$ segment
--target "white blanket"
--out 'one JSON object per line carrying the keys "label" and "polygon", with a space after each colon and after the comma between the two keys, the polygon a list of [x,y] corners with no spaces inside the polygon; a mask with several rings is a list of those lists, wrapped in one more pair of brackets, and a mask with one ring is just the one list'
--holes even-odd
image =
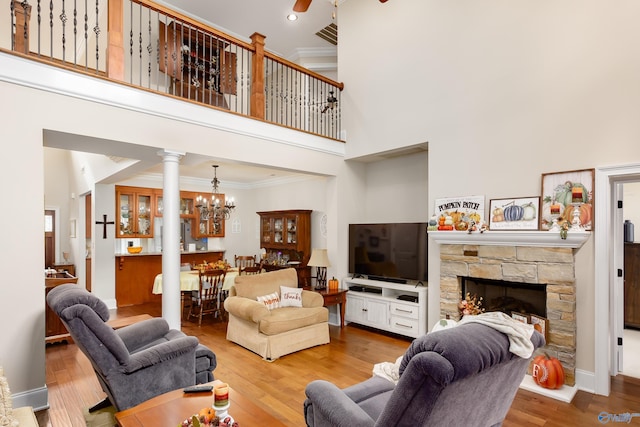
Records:
{"label": "white blanket", "polygon": [[493,328],[507,335],[510,342],[510,352],[522,358],[529,359],[533,353],[534,347],[530,339],[534,330],[533,325],[526,324],[516,320],[502,312],[489,312],[476,315],[466,315],[458,322],[458,326],[465,323],[479,323]]}
{"label": "white blanket", "polygon": [[396,384],[398,383],[399,379],[399,369],[403,356],[397,358],[396,363],[386,362],[382,362],[374,365],[373,371],[373,375],[381,377],[386,379]]}

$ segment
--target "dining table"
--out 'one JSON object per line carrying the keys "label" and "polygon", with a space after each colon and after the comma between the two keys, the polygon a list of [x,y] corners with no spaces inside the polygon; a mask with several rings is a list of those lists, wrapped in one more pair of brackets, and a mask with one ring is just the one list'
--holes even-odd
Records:
{"label": "dining table", "polygon": [[[199,290],[199,270],[189,270],[187,271],[180,271],[180,289],[182,292],[197,291]],[[227,292],[234,284],[235,278],[238,274],[238,268],[229,268],[226,272],[222,290]],[[155,294],[162,294],[162,275],[161,273],[155,276],[152,293]]]}

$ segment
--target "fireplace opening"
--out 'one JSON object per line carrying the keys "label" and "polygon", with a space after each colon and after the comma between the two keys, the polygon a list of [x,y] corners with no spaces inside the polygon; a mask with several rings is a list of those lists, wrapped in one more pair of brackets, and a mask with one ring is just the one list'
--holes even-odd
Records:
{"label": "fireplace opening", "polygon": [[473,296],[482,297],[483,301],[482,306],[486,312],[493,311],[501,311],[510,316],[514,312],[524,314],[534,314],[546,318],[546,284],[534,284],[485,279],[466,277],[460,277],[461,281],[462,295],[466,295],[468,293]]}

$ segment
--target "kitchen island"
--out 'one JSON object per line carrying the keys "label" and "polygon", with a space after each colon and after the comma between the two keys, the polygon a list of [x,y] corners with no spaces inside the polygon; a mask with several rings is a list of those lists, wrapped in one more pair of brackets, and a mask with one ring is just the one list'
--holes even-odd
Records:
{"label": "kitchen island", "polygon": [[[161,301],[162,296],[158,294],[153,294],[153,286],[155,277],[162,272],[162,253],[158,252],[149,253],[142,252],[137,254],[121,253],[115,255],[116,298],[118,307],[134,305],[150,302],[157,302]],[[214,262],[224,258],[224,251],[205,251],[181,252],[181,263],[200,264],[204,262]]]}

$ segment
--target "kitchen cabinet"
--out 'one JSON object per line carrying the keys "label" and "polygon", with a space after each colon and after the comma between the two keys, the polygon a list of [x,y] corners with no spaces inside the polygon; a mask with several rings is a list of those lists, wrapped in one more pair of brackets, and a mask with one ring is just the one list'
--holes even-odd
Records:
{"label": "kitchen cabinet", "polygon": [[640,243],[624,243],[624,326],[637,329],[640,329]]}
{"label": "kitchen cabinet", "polygon": [[[214,237],[225,237],[226,221],[223,219],[220,220],[217,227],[212,217],[206,218],[201,215],[200,210],[196,207],[196,221],[195,219],[196,227],[192,230],[193,238]],[[213,195],[220,206],[224,206],[225,202],[225,194],[218,193]],[[205,196],[209,202],[209,207],[211,204],[210,195]]]}
{"label": "kitchen cabinet", "polygon": [[[152,293],[153,285],[156,275],[162,273],[162,257],[161,253],[151,254],[134,255],[126,254],[118,255],[115,259],[115,293],[118,307],[134,305],[152,302],[160,302],[163,296]],[[193,265],[205,262],[215,262],[224,258],[224,251],[199,251],[197,252],[182,253],[180,257],[180,263],[189,263]]]}
{"label": "kitchen cabinet", "polygon": [[153,205],[154,193],[152,189],[138,187],[116,186],[116,215],[118,222],[116,229],[116,238],[148,238],[153,237],[153,217],[154,209]]}
{"label": "kitchen cabinet", "polygon": [[172,78],[170,90],[174,95],[226,109],[229,109],[226,95],[237,95],[237,58],[235,53],[228,51],[229,44],[213,35],[177,22],[167,24],[159,22],[159,69]]}
{"label": "kitchen cabinet", "polygon": [[[187,192],[180,192],[180,203],[179,207],[180,211],[180,218],[196,218],[195,197],[195,193]],[[162,190],[155,190],[156,192],[160,192],[160,194],[156,194],[155,199],[155,216],[162,216],[164,211],[164,202],[162,192]]]}

